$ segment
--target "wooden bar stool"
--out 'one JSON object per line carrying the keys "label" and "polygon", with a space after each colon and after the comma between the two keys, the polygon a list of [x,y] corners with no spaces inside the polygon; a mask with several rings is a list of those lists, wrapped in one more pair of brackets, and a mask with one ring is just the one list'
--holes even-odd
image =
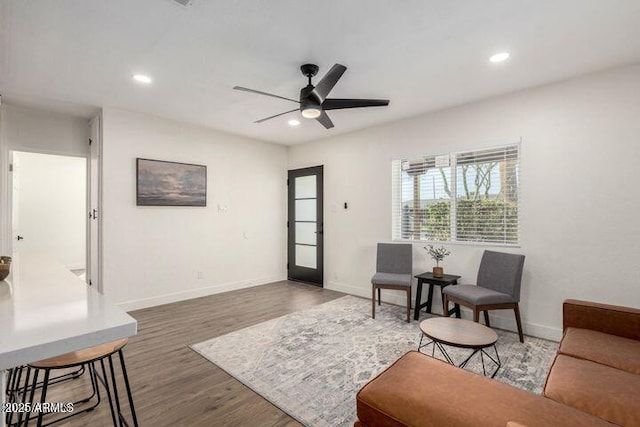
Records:
{"label": "wooden bar stool", "polygon": [[[23,401],[28,401],[33,405],[39,375],[42,371],[44,375],[40,397],[41,408],[46,401],[47,388],[51,385],[51,372],[60,369],[87,367],[89,371],[92,389],[91,395],[74,403],[74,410],[76,404],[82,404],[87,403],[96,397],[95,403],[89,407],[45,423],[43,421],[46,414],[42,411],[38,412],[36,425],[40,427],[56,423],[85,412],[92,411],[100,402],[100,393],[98,382],[102,384],[106,393],[110,408],[112,421],[114,426],[130,426],[122,413],[115,374],[113,355],[118,353],[129,404],[133,426],[137,427],[138,423],[122,350],[128,342],[128,338],[119,340],[62,355],[30,364],[26,375],[25,384],[30,380],[30,370],[33,371],[32,387],[25,386],[23,390]],[[27,413],[24,425],[27,426],[31,418],[31,413]],[[101,375],[96,367],[96,363],[100,363]],[[22,420],[20,416],[16,425],[21,426]],[[110,369],[106,370],[105,361],[108,363]]]}

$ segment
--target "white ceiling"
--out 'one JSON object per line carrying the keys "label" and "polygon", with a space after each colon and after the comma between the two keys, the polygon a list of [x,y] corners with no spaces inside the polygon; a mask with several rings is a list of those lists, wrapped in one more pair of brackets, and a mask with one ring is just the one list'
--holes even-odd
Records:
{"label": "white ceiling", "polygon": [[[195,0],[186,8],[168,0],[1,0],[0,90],[4,98],[14,102],[89,114],[97,107],[110,106],[153,114],[287,145],[308,141],[602,69],[640,61],[640,0],[315,0]],[[321,77],[336,61],[349,67],[330,97],[391,99],[389,107],[329,112],[336,126],[329,131],[311,119],[294,129],[286,124],[297,112],[257,125],[252,121],[297,107],[295,103],[232,90],[236,84],[296,99],[305,81],[298,67],[307,62],[319,64]],[[147,73],[155,82],[146,88],[130,80],[133,73]],[[487,57],[503,50],[513,54],[507,63],[490,64]]]}

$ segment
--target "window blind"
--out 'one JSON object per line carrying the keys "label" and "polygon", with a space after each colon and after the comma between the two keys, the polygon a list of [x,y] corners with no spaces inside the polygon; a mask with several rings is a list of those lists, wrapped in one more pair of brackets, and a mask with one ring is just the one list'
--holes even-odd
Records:
{"label": "window blind", "polygon": [[396,218],[394,230],[394,236],[399,239],[449,241],[451,231],[451,187],[449,181],[451,170],[447,156],[446,162],[439,158],[439,163],[444,166],[436,166],[436,157],[432,156],[417,159],[396,161],[395,173],[396,189],[394,207]]}
{"label": "window blind", "polygon": [[508,244],[519,244],[519,145],[411,159],[393,160],[392,165],[393,194],[392,199],[393,221],[392,230],[394,239],[407,240],[477,242]]}

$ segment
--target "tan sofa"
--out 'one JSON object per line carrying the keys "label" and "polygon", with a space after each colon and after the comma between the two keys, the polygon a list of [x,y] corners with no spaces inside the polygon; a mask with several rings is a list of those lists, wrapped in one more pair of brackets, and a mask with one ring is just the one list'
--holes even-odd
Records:
{"label": "tan sofa", "polygon": [[609,426],[613,425],[640,426],[640,310],[615,306],[571,300],[567,300],[563,305],[563,338],[546,382],[542,397],[452,366],[444,362],[414,351],[405,355],[363,387],[357,394],[357,427],[389,427],[402,426],[431,427],[492,426]]}

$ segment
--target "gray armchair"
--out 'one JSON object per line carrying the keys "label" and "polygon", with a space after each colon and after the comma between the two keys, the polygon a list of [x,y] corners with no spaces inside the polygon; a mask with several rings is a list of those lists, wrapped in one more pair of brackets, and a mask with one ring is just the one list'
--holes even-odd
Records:
{"label": "gray armchair", "polygon": [[476,285],[462,285],[448,286],[443,290],[444,298],[444,313],[448,312],[449,302],[456,303],[472,309],[475,323],[479,321],[479,313],[484,312],[485,323],[490,326],[488,310],[503,309],[514,309],[520,342],[524,341],[519,308],[521,281],[525,256],[516,254],[510,254],[491,251],[484,251],[480,265]]}
{"label": "gray armchair", "polygon": [[406,320],[408,324],[410,321],[412,272],[412,244],[390,244],[378,243],[377,250],[377,258],[376,273],[372,278],[372,318],[375,318],[376,289],[378,296],[378,305],[381,305],[381,289],[385,289],[402,290],[406,292],[407,297]]}

